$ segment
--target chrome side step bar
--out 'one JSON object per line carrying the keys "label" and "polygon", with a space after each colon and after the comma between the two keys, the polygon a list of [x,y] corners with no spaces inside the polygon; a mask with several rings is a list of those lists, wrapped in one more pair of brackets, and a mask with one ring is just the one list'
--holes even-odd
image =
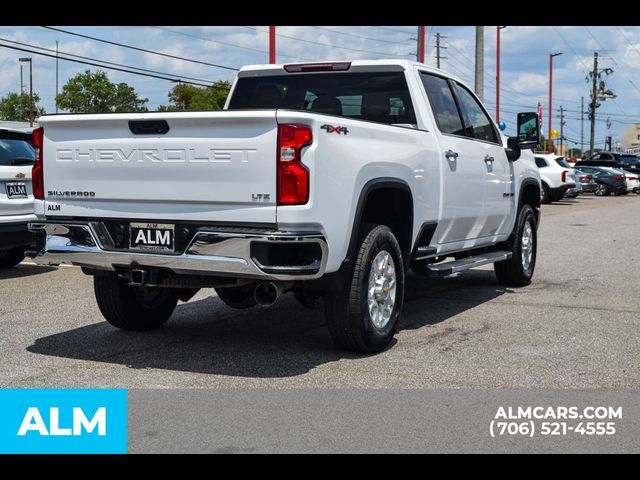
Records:
{"label": "chrome side step bar", "polygon": [[479,255],[439,264],[428,265],[427,268],[433,275],[442,276],[446,276],[458,272],[478,267],[484,265],[509,259],[512,255],[512,252],[506,251],[496,251]]}

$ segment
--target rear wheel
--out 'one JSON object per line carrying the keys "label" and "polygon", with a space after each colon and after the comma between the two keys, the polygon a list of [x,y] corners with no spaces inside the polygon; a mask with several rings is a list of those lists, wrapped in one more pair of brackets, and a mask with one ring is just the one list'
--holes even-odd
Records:
{"label": "rear wheel", "polygon": [[12,249],[14,250],[0,251],[0,268],[9,268],[18,265],[25,258],[23,249]]}
{"label": "rear wheel", "polygon": [[337,345],[346,350],[364,353],[373,353],[381,351],[389,345],[396,331],[402,307],[404,291],[404,272],[401,249],[393,233],[388,227],[380,225],[364,225],[359,236],[359,247],[351,273],[342,291],[329,293],[325,297],[325,312],[328,328],[332,338]]}
{"label": "rear wheel", "polygon": [[170,318],[177,304],[178,298],[171,289],[154,287],[136,287],[128,286],[125,280],[114,274],[94,277],[94,291],[98,305],[103,316],[111,325],[124,330],[144,331],[159,328]]}
{"label": "rear wheel", "polygon": [[542,184],[541,189],[541,203],[546,204],[550,202],[551,201],[550,196],[550,194],[548,186],[544,184]]}
{"label": "rear wheel", "polygon": [[594,194],[598,196],[606,196],[610,195],[610,192],[608,187],[605,183],[601,182],[598,182]]}
{"label": "rear wheel", "polygon": [[494,268],[497,279],[501,284],[509,286],[524,286],[529,285],[535,268],[537,249],[537,230],[536,219],[532,207],[528,205],[523,205],[520,210],[514,233],[512,235],[510,248],[512,255],[510,259],[495,263]]}
{"label": "rear wheel", "polygon": [[254,297],[255,284],[252,283],[237,287],[227,287],[215,288],[218,297],[229,307],[237,309],[246,309],[255,306],[257,303]]}

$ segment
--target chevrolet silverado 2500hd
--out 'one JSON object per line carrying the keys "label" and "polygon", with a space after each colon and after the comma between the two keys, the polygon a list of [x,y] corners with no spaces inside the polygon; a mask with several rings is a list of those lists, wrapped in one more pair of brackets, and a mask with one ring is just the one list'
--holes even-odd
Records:
{"label": "chevrolet silverado 2500hd", "polygon": [[282,292],[291,291],[307,306],[324,296],[326,320],[332,338],[342,348],[363,352],[382,351],[395,335],[403,304],[405,273],[444,275],[491,263],[500,283],[519,287],[529,283],[535,268],[540,197],[540,178],[530,150],[539,140],[538,114],[519,113],[516,138],[503,139],[483,105],[467,86],[448,74],[408,61],[377,61],[251,66],[240,69],[223,111],[43,116],[36,136],[38,156],[32,173],[39,221],[30,226],[40,239],[33,259],[40,264],[72,263],[93,277],[97,304],[107,321],[121,329],[146,330],[161,326],[171,315],[178,301],[187,301],[201,288],[214,287],[222,301],[234,308],[271,305]]}

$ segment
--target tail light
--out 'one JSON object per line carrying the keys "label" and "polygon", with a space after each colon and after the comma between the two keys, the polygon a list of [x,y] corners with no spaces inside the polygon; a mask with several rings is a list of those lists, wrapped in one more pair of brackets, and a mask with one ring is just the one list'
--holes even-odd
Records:
{"label": "tail light", "polygon": [[564,184],[566,181],[568,171],[566,170],[565,169],[562,173],[562,180],[561,180]]}
{"label": "tail light", "polygon": [[44,187],[43,164],[43,138],[44,136],[43,127],[40,127],[33,130],[32,135],[33,144],[36,151],[36,157],[34,165],[32,169],[32,185],[34,198],[40,200],[44,200]]}
{"label": "tail light", "polygon": [[309,170],[301,161],[301,150],[312,143],[312,132],[310,126],[285,124],[278,127],[278,149],[277,172],[277,205],[297,205],[306,204],[309,199]]}
{"label": "tail light", "polygon": [[614,177],[613,178],[618,181],[623,181],[624,179],[625,178],[621,175],[614,175]]}

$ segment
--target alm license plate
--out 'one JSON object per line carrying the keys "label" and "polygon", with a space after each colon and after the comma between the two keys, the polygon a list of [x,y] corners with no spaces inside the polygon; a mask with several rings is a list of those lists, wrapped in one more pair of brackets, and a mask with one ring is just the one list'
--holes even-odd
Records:
{"label": "alm license plate", "polygon": [[27,193],[26,184],[24,183],[7,183],[6,188],[7,198],[10,199],[26,198],[28,197]]}
{"label": "alm license plate", "polygon": [[147,223],[130,223],[130,247],[133,249],[139,249],[167,251],[175,252],[175,225],[171,224]]}

